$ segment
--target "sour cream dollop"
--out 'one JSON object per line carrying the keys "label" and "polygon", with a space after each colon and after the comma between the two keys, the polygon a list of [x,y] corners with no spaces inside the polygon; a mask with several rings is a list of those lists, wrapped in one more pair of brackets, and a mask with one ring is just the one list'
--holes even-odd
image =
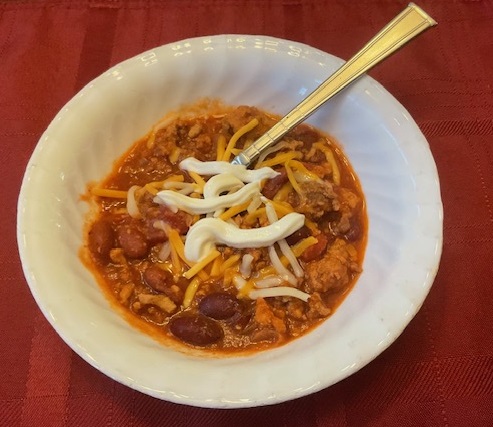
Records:
{"label": "sour cream dollop", "polygon": [[206,214],[221,209],[244,203],[260,193],[260,182],[252,182],[242,187],[237,191],[227,195],[207,197],[202,199],[190,197],[172,190],[165,190],[157,193],[154,199],[156,203],[164,204],[175,210],[179,209],[191,214]]}
{"label": "sour cream dollop", "polygon": [[[251,170],[242,165],[235,165],[222,161],[203,162],[193,158],[187,158],[180,163],[180,169],[210,177],[204,187],[202,198],[196,198],[171,190],[158,191],[154,199],[156,203],[165,205],[175,211],[182,210],[188,213],[201,215],[212,213],[254,200],[261,200],[261,181],[278,175],[279,173],[268,167]],[[240,248],[268,247],[292,234],[304,225],[305,217],[301,214],[292,212],[266,226],[252,229],[242,229],[235,225],[218,218],[201,218],[188,231],[185,242],[185,257],[192,262],[199,262],[216,248],[216,244],[223,244],[231,247]],[[221,194],[227,190],[229,194]]]}
{"label": "sour cream dollop", "polygon": [[234,175],[244,183],[249,183],[266,179],[273,178],[280,174],[269,167],[264,167],[257,169],[248,169],[243,165],[238,165],[223,161],[215,161],[203,162],[197,159],[192,157],[182,160],[179,165],[180,169],[208,176],[222,174],[226,173]]}
{"label": "sour cream dollop", "polygon": [[233,225],[218,218],[205,218],[198,221],[192,226],[188,232],[185,244],[185,257],[192,262],[198,262],[216,248],[216,244],[224,244],[228,246],[237,248],[264,247],[271,246],[276,242],[287,237],[299,229],[304,225],[305,217],[301,214],[293,212],[288,214],[279,220],[267,226],[251,229],[241,229]]}

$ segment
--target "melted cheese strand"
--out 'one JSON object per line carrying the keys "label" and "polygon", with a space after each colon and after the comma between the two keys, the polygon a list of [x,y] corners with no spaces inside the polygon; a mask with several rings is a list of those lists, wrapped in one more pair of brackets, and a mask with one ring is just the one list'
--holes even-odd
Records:
{"label": "melted cheese strand", "polygon": [[297,298],[307,302],[310,297],[310,295],[296,288],[279,286],[280,287],[275,287],[263,289],[255,289],[250,291],[248,295],[252,299],[273,297],[288,296]]}
{"label": "melted cheese strand", "polygon": [[234,285],[235,286],[237,290],[241,290],[247,283],[247,280],[241,276],[239,275],[235,275],[232,280]]}
{"label": "melted cheese strand", "polygon": [[171,246],[169,241],[165,241],[167,242],[164,242],[161,248],[158,253],[158,256],[159,260],[164,262],[165,261],[170,257],[171,251]]}
{"label": "melted cheese strand", "polygon": [[260,289],[265,288],[267,288],[279,286],[283,283],[284,283],[284,279],[281,277],[277,275],[272,275],[255,281],[255,287]]}
{"label": "melted cheese strand", "polygon": [[293,285],[297,285],[297,280],[295,276],[284,266],[280,260],[279,256],[278,256],[274,246],[269,246],[268,251],[271,262],[272,265],[280,276],[286,281]]}
{"label": "melted cheese strand", "polygon": [[250,279],[246,281],[246,283],[240,289],[237,295],[238,298],[243,298],[247,296],[252,289],[254,289],[254,281],[251,279]]}
{"label": "melted cheese strand", "polygon": [[249,255],[248,253],[243,255],[239,270],[241,274],[244,278],[249,278],[251,274],[252,264],[254,258],[250,253]]}
{"label": "melted cheese strand", "polygon": [[[319,242],[314,236],[310,236],[295,244],[291,249],[296,257],[298,257],[309,247]],[[262,268],[259,273],[260,277],[265,277],[276,273],[276,270],[271,266]],[[289,262],[285,256],[283,256],[280,258],[282,265],[287,266]]]}
{"label": "melted cheese strand", "polygon": [[[299,263],[296,257],[287,243],[285,239],[282,239],[277,242],[283,254],[288,260],[291,266],[296,277],[300,278],[304,276],[304,272]],[[275,209],[271,203],[266,203],[266,210],[267,216],[270,223],[277,221],[278,219]]]}

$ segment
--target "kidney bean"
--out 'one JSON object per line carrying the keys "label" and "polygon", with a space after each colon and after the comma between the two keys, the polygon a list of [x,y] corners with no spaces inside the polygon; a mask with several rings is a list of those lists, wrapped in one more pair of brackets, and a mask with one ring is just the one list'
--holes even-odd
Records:
{"label": "kidney bean", "polygon": [[310,236],[311,236],[311,230],[305,225],[299,229],[295,232],[286,238],[286,240],[289,245],[293,245],[295,244],[301,240]]}
{"label": "kidney bean", "polygon": [[184,294],[182,290],[173,280],[172,275],[168,272],[162,269],[156,265],[152,265],[146,269],[143,274],[143,278],[146,284],[156,291],[162,293],[169,297],[175,304],[182,304]]}
{"label": "kidney bean", "polygon": [[314,129],[305,123],[303,123],[294,128],[290,133],[295,139],[298,139],[304,142],[304,146],[308,148],[312,144],[320,140],[320,136],[318,132]]}
{"label": "kidney bean", "polygon": [[301,256],[301,259],[306,262],[309,262],[318,258],[322,256],[324,253],[328,243],[328,238],[324,233],[320,233],[320,234],[316,236],[317,242],[313,245],[309,247],[305,250]]}
{"label": "kidney bean", "polygon": [[354,242],[361,238],[362,231],[361,228],[360,223],[357,218],[352,217],[350,221],[351,225],[349,229],[344,235],[344,236],[348,242]]}
{"label": "kidney bean", "polygon": [[212,293],[204,297],[199,303],[198,307],[200,312],[206,316],[218,320],[229,319],[239,311],[239,302],[233,295],[222,292],[215,292],[217,293]]}
{"label": "kidney bean", "polygon": [[183,316],[174,317],[170,320],[169,329],[174,336],[186,343],[198,346],[206,346],[214,343],[220,340],[223,336],[223,331],[220,325],[213,320],[201,315],[181,315]]}
{"label": "kidney bean", "polygon": [[144,271],[143,276],[145,283],[158,292],[165,292],[166,287],[168,282],[171,278],[170,274],[166,271],[162,269],[155,265],[152,265]]}
{"label": "kidney bean", "polygon": [[152,245],[168,240],[166,233],[162,229],[154,227],[155,221],[163,221],[171,227],[177,230],[179,234],[186,234],[191,224],[192,216],[183,211],[179,211],[175,213],[165,206],[160,206],[158,207],[150,207],[145,213],[145,226],[144,230],[148,242]]}
{"label": "kidney bean", "polygon": [[280,174],[271,179],[267,180],[262,190],[263,195],[269,199],[273,199],[274,197],[281,188],[288,180],[287,174],[285,168],[279,170]]}
{"label": "kidney bean", "polygon": [[173,212],[168,208],[164,206],[160,206],[160,214],[163,220],[167,223],[173,228],[177,230],[179,234],[184,234],[189,230],[192,219],[191,215],[183,211]]}
{"label": "kidney bean", "polygon": [[124,225],[117,230],[117,237],[125,255],[129,258],[135,259],[139,259],[143,258],[147,256],[149,252],[149,246],[145,236],[136,226],[132,225]]}
{"label": "kidney bean", "polygon": [[108,221],[102,219],[95,222],[92,226],[88,234],[88,245],[89,249],[94,256],[105,262],[109,262],[109,254],[114,245],[115,237],[114,231],[111,225]]}

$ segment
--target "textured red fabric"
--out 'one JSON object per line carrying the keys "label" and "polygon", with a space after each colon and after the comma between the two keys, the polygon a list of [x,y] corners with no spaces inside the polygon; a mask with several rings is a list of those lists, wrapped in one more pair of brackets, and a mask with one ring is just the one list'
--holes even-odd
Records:
{"label": "textured red fabric", "polygon": [[418,3],[439,22],[439,26],[371,72],[412,114],[429,140],[439,170],[444,206],[444,249],[439,273],[424,306],[396,342],[372,363],[348,379],[313,395],[270,407],[226,411],[191,408],[157,400],[126,388],[103,375],[74,354],[53,331],[38,309],[27,287],[16,252],[15,227],[16,203],[23,172],[38,139],[57,111],[86,83],[113,64],[155,46],[188,37],[225,33],[266,34],[300,41],[347,59],[408,2],[399,0],[364,0],[352,2],[337,0],[137,0],[131,1],[117,0],[20,0],[0,2],[0,181],[2,208],[0,231],[0,425],[12,427],[43,426],[338,426],[493,426],[493,268],[493,2],[486,0],[423,0]]}

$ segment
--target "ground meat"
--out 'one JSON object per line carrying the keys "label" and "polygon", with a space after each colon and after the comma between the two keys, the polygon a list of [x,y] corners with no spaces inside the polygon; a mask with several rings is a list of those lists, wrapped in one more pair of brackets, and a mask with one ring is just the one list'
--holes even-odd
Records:
{"label": "ground meat", "polygon": [[194,138],[198,136],[202,131],[203,127],[201,123],[195,123],[190,129],[188,133],[188,137],[190,138]]}
{"label": "ground meat", "polygon": [[296,139],[302,140],[306,146],[310,146],[314,143],[320,140],[320,134],[314,129],[310,126],[305,123],[302,123],[292,130],[288,135]]}
{"label": "ground meat", "polygon": [[325,292],[331,289],[337,289],[346,286],[351,281],[353,273],[359,271],[357,264],[357,253],[354,247],[341,239],[336,239],[327,252],[320,260],[312,262],[306,265],[305,273],[307,278],[305,284],[308,292]]}
{"label": "ground meat", "polygon": [[301,320],[306,318],[305,313],[305,304],[303,301],[296,299],[291,299],[286,305],[287,313],[289,317],[296,319]]}
{"label": "ground meat", "polygon": [[340,216],[338,220],[333,223],[331,227],[334,234],[347,237],[349,241],[357,240],[360,236],[361,231],[358,223],[355,219],[355,215],[359,210],[357,208],[361,202],[359,197],[354,193],[347,189],[342,188],[339,190],[340,210]]}
{"label": "ground meat", "polygon": [[115,234],[110,222],[101,218],[93,224],[88,234],[88,245],[89,249],[94,256],[104,262],[108,262],[111,249],[113,248],[115,241]]}
{"label": "ground meat", "polygon": [[177,147],[176,145],[177,137],[179,133],[178,123],[176,122],[159,130],[156,134],[154,144],[157,150],[157,154],[168,155]]}
{"label": "ground meat", "polygon": [[306,317],[311,320],[317,319],[324,318],[331,314],[332,310],[326,306],[318,292],[314,292],[311,296],[308,302],[309,308],[307,312]]}
{"label": "ground meat", "polygon": [[179,234],[186,234],[192,222],[192,216],[184,211],[173,212],[166,206],[161,205],[159,206],[153,206],[146,211],[144,215],[144,221],[146,225],[144,231],[149,241],[153,244],[166,241],[167,239],[166,233],[158,227],[155,227],[156,221],[162,221],[167,224],[172,228],[178,231]]}
{"label": "ground meat", "polygon": [[255,342],[264,341],[275,341],[279,339],[280,335],[286,333],[286,326],[283,320],[275,316],[273,311],[263,298],[256,299],[256,306],[253,321],[255,326],[251,335],[251,340]]}
{"label": "ground meat", "polygon": [[323,181],[317,181],[311,180],[300,184],[300,188],[303,195],[301,196],[294,192],[290,193],[289,201],[294,207],[295,205],[297,211],[306,215],[312,219],[318,219],[328,212],[339,211],[340,205],[337,195],[334,191],[332,186],[329,182]]}
{"label": "ground meat", "polygon": [[212,148],[212,142],[211,138],[207,135],[201,135],[194,139],[192,143],[194,143],[197,149],[198,149],[203,152],[207,152],[210,153],[213,151]]}
{"label": "ground meat", "polygon": [[223,120],[223,128],[225,132],[233,134],[243,126],[249,123],[252,119],[256,118],[260,123],[251,131],[249,133],[250,138],[255,139],[259,137],[274,125],[275,121],[256,108],[247,106],[240,106],[225,116]]}
{"label": "ground meat", "polygon": [[153,305],[160,308],[164,313],[170,314],[174,312],[177,308],[177,307],[170,298],[162,294],[158,295],[150,294],[139,294],[138,297],[139,302],[143,305]]}
{"label": "ground meat", "polygon": [[262,190],[263,195],[269,199],[273,199],[277,193],[288,180],[288,177],[285,168],[281,168],[283,169],[277,170],[280,174],[272,178],[267,180]]}
{"label": "ground meat", "polygon": [[177,304],[181,304],[184,295],[182,290],[178,285],[174,283],[171,273],[162,269],[156,265],[152,265],[146,269],[143,274],[143,278],[146,284],[154,290],[159,293],[163,293],[170,298],[173,302]]}

